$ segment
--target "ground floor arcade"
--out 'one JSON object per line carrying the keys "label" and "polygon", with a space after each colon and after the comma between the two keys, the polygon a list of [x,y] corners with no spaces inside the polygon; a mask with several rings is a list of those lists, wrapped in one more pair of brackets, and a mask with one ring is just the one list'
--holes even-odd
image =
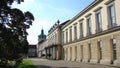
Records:
{"label": "ground floor arcade", "polygon": [[105,34],[97,35],[93,37],[86,39],[81,40],[78,42],[64,45],[64,60],[69,61],[76,61],[88,63],[93,63],[108,64],[120,64],[120,31],[116,31],[116,32],[107,33]]}
{"label": "ground floor arcade", "polygon": [[62,55],[61,57],[62,53],[61,51],[62,47],[61,45],[52,45],[47,47],[46,46],[45,51],[46,55],[45,55],[47,59],[54,59],[58,60],[61,59]]}

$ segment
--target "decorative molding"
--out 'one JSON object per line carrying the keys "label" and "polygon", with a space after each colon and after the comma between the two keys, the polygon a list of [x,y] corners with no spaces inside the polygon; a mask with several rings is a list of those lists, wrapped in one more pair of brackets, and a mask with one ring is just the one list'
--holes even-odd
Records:
{"label": "decorative molding", "polygon": [[84,18],[82,18],[78,21],[80,22],[84,20]]}
{"label": "decorative molding", "polygon": [[94,34],[92,34],[92,35],[81,38],[76,41],[73,41],[69,43],[63,44],[63,46],[74,43],[78,42],[89,39],[99,36],[107,34],[112,32],[119,31],[120,30],[120,26],[116,26],[116,27],[111,28],[101,32]]}
{"label": "decorative molding", "polygon": [[101,6],[97,8],[93,11],[95,12],[103,8]]}
{"label": "decorative molding", "polygon": [[110,4],[112,2],[116,0],[109,0],[103,4],[107,5]]}
{"label": "decorative molding", "polygon": [[105,0],[96,0],[94,1],[90,4],[84,9],[75,16],[67,23],[63,26],[62,25],[62,29],[63,29],[74,21],[84,14],[89,10],[92,8],[94,8],[94,6],[95,6],[101,2]]}
{"label": "decorative molding", "polygon": [[88,17],[92,15],[92,13],[90,13],[85,16],[86,17]]}

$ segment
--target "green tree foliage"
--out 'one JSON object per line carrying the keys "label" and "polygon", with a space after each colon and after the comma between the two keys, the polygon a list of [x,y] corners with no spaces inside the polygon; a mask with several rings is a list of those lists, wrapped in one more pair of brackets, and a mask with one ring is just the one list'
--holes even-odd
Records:
{"label": "green tree foliage", "polygon": [[34,22],[34,16],[29,12],[28,11],[23,13],[22,11],[16,8],[12,8],[9,6],[13,4],[12,3],[15,1],[19,4],[25,0],[1,0],[0,3],[0,59],[4,58],[10,60],[21,58],[19,56],[19,54],[26,54],[28,50],[28,45],[29,45],[27,40],[27,36],[28,34],[26,30],[31,27],[33,20]]}

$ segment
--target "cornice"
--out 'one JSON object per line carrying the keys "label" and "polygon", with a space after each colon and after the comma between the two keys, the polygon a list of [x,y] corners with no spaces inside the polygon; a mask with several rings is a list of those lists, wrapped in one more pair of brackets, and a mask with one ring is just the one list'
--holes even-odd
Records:
{"label": "cornice", "polygon": [[63,44],[62,43],[63,46],[74,43],[82,41],[93,38],[99,36],[103,35],[117,31],[119,31],[120,30],[120,26],[116,26],[116,27],[111,28],[107,30],[94,34],[81,38],[74,41]]}
{"label": "cornice", "polygon": [[104,0],[96,0],[94,1],[84,9],[75,16],[66,24],[61,28],[63,29],[68,25],[70,24],[78,18],[84,14],[92,8]]}

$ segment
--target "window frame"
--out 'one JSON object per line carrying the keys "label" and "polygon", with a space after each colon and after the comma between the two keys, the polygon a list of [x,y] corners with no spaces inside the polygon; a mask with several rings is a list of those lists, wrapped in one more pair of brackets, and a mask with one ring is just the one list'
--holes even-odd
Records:
{"label": "window frame", "polygon": [[66,29],[66,43],[68,43],[68,29]]}
{"label": "window frame", "polygon": [[73,41],[72,40],[72,27],[73,26],[69,27],[69,42]]}
{"label": "window frame", "polygon": [[85,37],[83,35],[83,20],[78,21],[81,22],[79,24],[80,34],[80,38],[81,38]]}
{"label": "window frame", "polygon": [[[95,12],[95,16],[96,26],[96,33],[103,31],[102,30],[102,21],[101,8],[103,7],[99,7],[98,9],[93,12]],[[99,18],[98,13],[100,15],[100,19],[97,18]]]}
{"label": "window frame", "polygon": [[87,36],[91,35],[92,33],[92,29],[91,24],[92,26],[91,17],[92,16],[88,16],[86,19],[86,22],[87,26],[86,24],[87,28]]}
{"label": "window frame", "polygon": [[74,41],[78,40],[77,39],[77,23],[75,23],[74,26]]}
{"label": "window frame", "polygon": [[[116,16],[115,5],[114,0],[113,1],[111,0],[105,3],[107,6],[107,11],[108,23],[108,28],[112,28],[116,26],[117,26],[116,20]],[[113,6],[114,11],[113,14],[114,12],[114,17],[112,17],[112,15],[110,11],[110,7]],[[112,22],[113,19],[114,22]]]}

